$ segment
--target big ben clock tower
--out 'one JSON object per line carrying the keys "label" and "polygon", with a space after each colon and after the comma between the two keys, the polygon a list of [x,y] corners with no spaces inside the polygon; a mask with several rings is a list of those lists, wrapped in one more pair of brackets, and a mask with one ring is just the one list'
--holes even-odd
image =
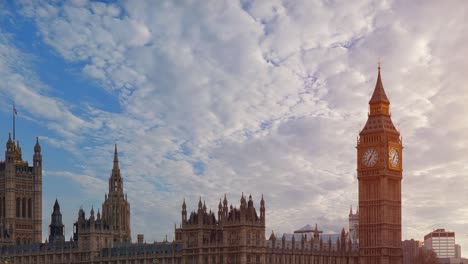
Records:
{"label": "big ben clock tower", "polygon": [[369,102],[369,111],[367,123],[360,133],[357,145],[357,167],[359,187],[359,251],[361,264],[402,264],[401,240],[401,191],[402,169],[402,145],[400,134],[393,125],[390,112],[390,103],[385,93],[381,78],[379,65],[376,85],[372,96]]}

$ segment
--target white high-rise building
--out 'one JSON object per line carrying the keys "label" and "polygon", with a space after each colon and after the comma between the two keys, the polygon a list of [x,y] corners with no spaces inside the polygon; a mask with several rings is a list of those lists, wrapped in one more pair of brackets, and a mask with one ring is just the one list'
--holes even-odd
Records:
{"label": "white high-rise building", "polygon": [[455,244],[455,257],[457,258],[461,258],[461,246],[459,244]]}
{"label": "white high-rise building", "polygon": [[424,236],[424,248],[433,250],[436,253],[438,258],[456,258],[455,249],[455,233],[447,231],[444,229],[438,229]]}

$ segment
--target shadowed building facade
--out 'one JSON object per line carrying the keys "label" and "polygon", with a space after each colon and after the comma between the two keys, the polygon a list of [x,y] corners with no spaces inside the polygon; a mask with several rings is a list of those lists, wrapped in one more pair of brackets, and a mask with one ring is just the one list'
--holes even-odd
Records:
{"label": "shadowed building facade", "polygon": [[65,241],[64,232],[64,226],[62,222],[62,215],[60,211],[60,206],[57,199],[56,200],[53,208],[53,212],[51,216],[51,223],[49,226],[49,237],[48,241],[52,243],[57,243],[63,242]]}
{"label": "shadowed building facade", "polygon": [[118,158],[117,145],[115,145],[113,166],[110,178],[109,179],[109,192],[105,196],[105,200],[102,206],[102,214],[103,221],[109,225],[113,233],[113,242],[131,242],[130,213],[130,205],[127,199],[127,195],[123,191],[123,179],[121,175]]}
{"label": "shadowed building facade", "polygon": [[402,264],[401,239],[401,191],[402,169],[402,143],[400,134],[392,123],[390,111],[390,102],[385,93],[381,78],[379,65],[376,85],[372,96],[369,102],[369,111],[367,123],[359,134],[357,145],[357,169],[359,189],[359,251],[361,264]]}
{"label": "shadowed building facade", "polygon": [[0,244],[17,244],[40,243],[42,240],[42,161],[41,148],[37,138],[34,148],[34,153],[31,167],[22,157],[22,151],[18,140],[12,139],[10,134],[6,145],[5,160],[0,162]]}

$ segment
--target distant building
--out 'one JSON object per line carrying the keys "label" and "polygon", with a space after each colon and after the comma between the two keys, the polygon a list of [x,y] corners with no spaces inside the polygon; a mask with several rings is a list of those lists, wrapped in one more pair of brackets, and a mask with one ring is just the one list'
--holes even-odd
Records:
{"label": "distant building", "polygon": [[416,263],[416,257],[418,256],[420,248],[422,247],[422,243],[423,242],[412,239],[410,240],[406,240],[402,241],[403,262],[403,264],[411,264]]}
{"label": "distant building", "polygon": [[349,219],[349,232],[352,243],[356,246],[359,244],[359,210],[356,210],[356,213],[353,213],[352,207],[350,208]]}
{"label": "distant building", "polygon": [[459,244],[455,244],[455,257],[457,258],[461,258],[461,246]]}
{"label": "distant building", "polygon": [[53,212],[51,216],[51,223],[49,226],[49,241],[47,242],[54,243],[61,243],[65,242],[64,231],[64,226],[62,222],[62,215],[60,211],[60,206],[57,199],[56,200],[53,208]]}
{"label": "distant building", "polygon": [[455,233],[447,231],[444,229],[438,229],[424,236],[424,247],[428,249],[432,249],[436,253],[438,258],[456,258],[455,251]]}

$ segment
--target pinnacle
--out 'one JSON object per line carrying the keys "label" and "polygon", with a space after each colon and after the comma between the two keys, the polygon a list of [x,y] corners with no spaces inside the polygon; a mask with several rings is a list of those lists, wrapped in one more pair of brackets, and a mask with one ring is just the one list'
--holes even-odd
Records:
{"label": "pinnacle", "polygon": [[378,76],[375,88],[372,96],[369,102],[370,104],[375,103],[382,103],[380,102],[386,103],[390,103],[384,89],[381,78],[380,69],[380,65],[378,68]]}

